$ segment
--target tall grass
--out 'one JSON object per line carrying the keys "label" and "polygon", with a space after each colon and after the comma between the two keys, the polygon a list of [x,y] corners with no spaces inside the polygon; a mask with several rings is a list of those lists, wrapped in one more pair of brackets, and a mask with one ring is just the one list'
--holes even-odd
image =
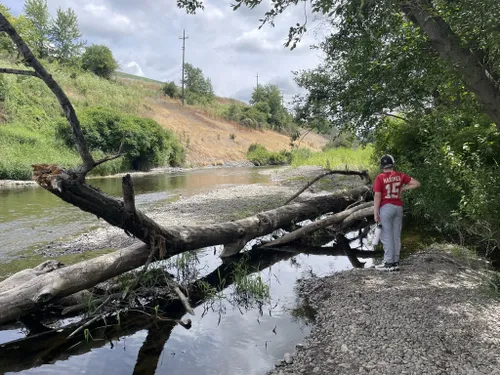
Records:
{"label": "tall grass", "polygon": [[341,169],[364,170],[368,170],[372,174],[378,173],[377,166],[373,164],[372,157],[374,149],[371,145],[354,149],[350,148],[340,148],[330,149],[326,151],[318,152],[314,152],[304,149],[296,150],[292,152],[292,161],[291,165],[294,167],[309,165],[314,166],[320,166],[329,169]]}

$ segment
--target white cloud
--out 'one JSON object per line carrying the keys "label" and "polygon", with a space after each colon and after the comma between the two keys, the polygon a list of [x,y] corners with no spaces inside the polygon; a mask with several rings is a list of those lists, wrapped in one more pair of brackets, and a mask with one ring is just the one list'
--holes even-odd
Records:
{"label": "white cloud", "polygon": [[91,3],[87,4],[82,8],[86,11],[97,17],[102,16],[105,12],[107,8],[103,5],[98,5]]}
{"label": "white cloud", "polygon": [[[94,43],[108,45],[122,68],[127,72],[163,81],[172,80],[179,81],[181,73],[181,37],[184,27],[189,38],[186,42],[186,61],[202,69],[205,75],[211,78],[216,94],[227,97],[236,96],[240,99],[248,100],[256,81],[255,75],[259,73],[261,84],[274,82],[289,95],[295,94],[298,90],[292,79],[291,71],[313,68],[320,62],[318,51],[309,51],[309,43],[315,42],[310,34],[293,52],[283,46],[290,26],[304,21],[304,6],[291,7],[283,16],[277,18],[275,28],[267,25],[259,29],[259,20],[271,5],[269,0],[252,10],[242,6],[237,12],[231,9],[232,0],[205,0],[205,10],[195,15],[189,15],[177,8],[174,0],[64,0],[49,0],[49,9],[53,17],[58,6],[64,9],[70,7],[76,12],[84,39],[90,44]],[[19,0],[3,0],[15,12],[20,12]]]}
{"label": "white cloud", "polygon": [[131,61],[125,65],[125,69],[123,69],[124,72],[132,74],[139,76],[145,77],[145,75],[142,69],[138,63],[134,61]]}

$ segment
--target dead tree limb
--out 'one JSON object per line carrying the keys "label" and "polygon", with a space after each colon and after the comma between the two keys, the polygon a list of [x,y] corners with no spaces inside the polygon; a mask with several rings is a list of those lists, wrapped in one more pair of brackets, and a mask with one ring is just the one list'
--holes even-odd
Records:
{"label": "dead tree limb", "polygon": [[333,215],[325,219],[319,220],[312,223],[308,225],[304,226],[277,239],[262,246],[263,247],[275,247],[289,243],[294,241],[306,235],[325,227],[341,223],[345,220],[352,216],[355,212],[373,206],[373,202],[368,202],[343,211]]}
{"label": "dead tree limb", "polygon": [[[200,226],[178,226],[166,228],[159,227],[156,223],[148,218],[140,222],[141,216],[137,217],[136,227],[127,227],[133,234],[137,233],[144,238],[145,224],[146,220],[150,220],[151,224],[157,226],[157,235],[163,235],[166,246],[166,257],[187,251],[222,244],[227,244],[222,255],[227,256],[237,254],[249,240],[270,233],[291,223],[317,217],[324,213],[341,211],[370,192],[369,188],[363,186],[345,192],[311,198],[306,201],[292,204],[263,212],[251,217],[232,222]],[[14,320],[50,302],[88,288],[127,271],[137,268],[145,264],[152,253],[147,245],[137,244],[130,247],[83,262],[62,268],[30,278],[22,283],[6,289],[0,284],[0,324]],[[93,206],[99,215],[108,215],[109,220],[120,226],[124,204],[109,197],[110,204],[102,201],[103,195],[95,195],[102,199],[96,199]],[[78,184],[72,192],[77,203],[89,202],[84,193],[94,194],[94,190],[83,184]]]}
{"label": "dead tree limb", "polygon": [[133,184],[130,174],[128,174],[122,178],[122,187],[124,206],[125,211],[129,214],[134,214],[136,210],[135,205],[135,196]]}
{"label": "dead tree limb", "polygon": [[296,193],[290,198],[285,202],[285,205],[289,204],[292,201],[305,191],[308,188],[316,182],[321,179],[327,176],[335,174],[360,176],[360,178],[365,178],[369,183],[369,176],[367,171],[359,171],[339,170],[332,170],[323,173],[315,178],[304,186],[303,188]]}
{"label": "dead tree limb", "polygon": [[40,78],[37,72],[29,70],[12,69],[8,68],[0,68],[0,73],[9,74],[22,75],[31,76],[35,77]]}

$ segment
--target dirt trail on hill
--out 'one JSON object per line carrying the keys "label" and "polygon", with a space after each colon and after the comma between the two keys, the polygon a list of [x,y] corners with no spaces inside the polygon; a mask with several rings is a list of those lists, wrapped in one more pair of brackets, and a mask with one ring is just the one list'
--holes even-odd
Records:
{"label": "dirt trail on hill", "polygon": [[[246,153],[249,146],[253,143],[263,144],[269,151],[278,151],[289,148],[290,140],[288,136],[267,130],[252,130],[235,123],[211,118],[199,110],[189,107],[183,108],[179,102],[159,97],[157,98],[147,98],[143,115],[153,119],[165,127],[173,131],[186,149],[186,163],[194,165],[221,165],[226,162],[246,160]],[[319,151],[328,142],[325,138],[316,134],[309,133],[300,144],[315,151]]]}

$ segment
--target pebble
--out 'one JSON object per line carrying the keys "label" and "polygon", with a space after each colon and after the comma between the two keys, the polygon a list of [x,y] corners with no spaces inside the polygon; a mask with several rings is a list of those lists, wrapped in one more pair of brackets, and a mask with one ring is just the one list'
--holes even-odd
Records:
{"label": "pebble", "polygon": [[[401,262],[401,271],[397,273],[382,273],[368,269],[357,269],[345,271],[321,278],[315,277],[301,280],[297,289],[299,297],[308,296],[308,302],[316,311],[316,322],[309,337],[295,349],[301,355],[295,357],[293,363],[285,366],[287,375],[310,374],[322,375],[379,374],[397,375],[402,374],[452,374],[456,375],[477,374],[500,374],[500,302],[481,292],[483,285],[478,284],[482,278],[469,276],[464,267],[457,267],[456,263],[461,261],[440,250],[429,249],[422,253],[412,255]],[[276,371],[271,370],[267,375],[279,375]]]}

